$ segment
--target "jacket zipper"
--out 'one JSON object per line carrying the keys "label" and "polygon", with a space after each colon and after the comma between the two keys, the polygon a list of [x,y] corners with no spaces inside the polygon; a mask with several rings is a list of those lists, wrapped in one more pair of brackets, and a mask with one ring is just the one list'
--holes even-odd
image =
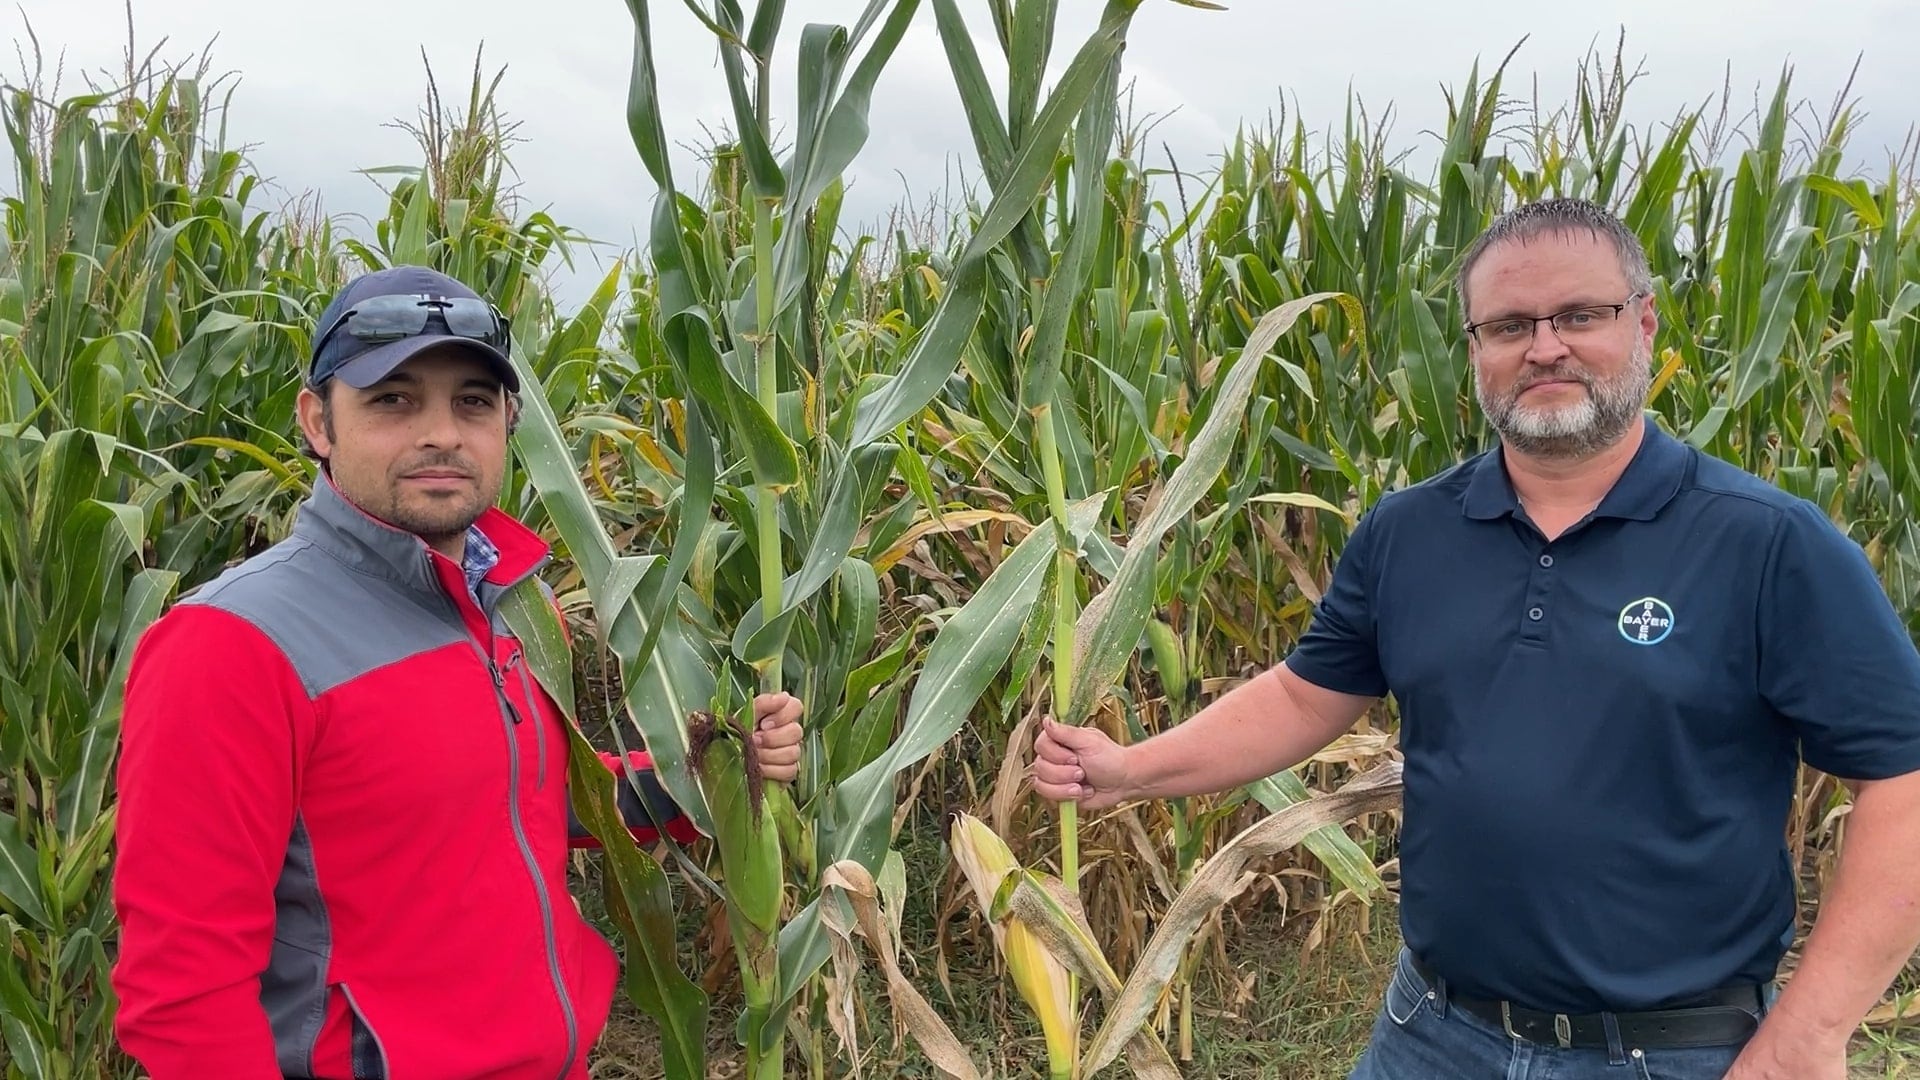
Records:
{"label": "jacket zipper", "polygon": [[[386,1051],[376,1032],[355,999],[349,986],[343,983],[339,988],[346,998],[353,1019],[357,1022],[351,1034],[350,1043],[351,1068],[357,1080],[390,1080],[391,1070]],[[373,1060],[365,1060],[366,1056],[361,1033],[371,1043],[374,1052]]]}
{"label": "jacket zipper", "polygon": [[[526,834],[520,808],[519,785],[520,758],[515,728],[523,721],[506,690],[504,677],[489,648],[469,631],[465,637],[482,659],[491,677],[501,711],[509,752],[509,818],[515,839],[532,882],[540,910],[550,976],[562,1011],[567,1033],[567,1055],[558,1076],[562,1080],[567,1077],[578,1054],[578,1020],[559,965],[553,907]],[[455,602],[442,591],[441,595],[454,607],[455,617],[465,631],[465,621]],[[491,638],[491,615],[483,610],[482,617],[487,619]]]}
{"label": "jacket zipper", "polygon": [[559,1075],[562,1080],[569,1074],[578,1050],[578,1028],[577,1019],[559,965],[552,903],[542,880],[525,831],[519,804],[519,779],[520,759],[514,726],[522,720],[505,688],[504,676],[489,654],[486,659],[501,707],[508,741],[510,774],[509,801],[510,819],[517,844],[534,885],[540,909],[551,978],[563,1012],[568,1034],[568,1053]]}

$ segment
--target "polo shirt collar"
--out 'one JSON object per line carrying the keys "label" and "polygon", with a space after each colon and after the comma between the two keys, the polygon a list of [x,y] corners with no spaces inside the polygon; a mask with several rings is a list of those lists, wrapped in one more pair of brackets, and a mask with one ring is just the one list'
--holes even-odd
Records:
{"label": "polo shirt collar", "polygon": [[[1651,521],[1672,500],[1683,484],[1692,458],[1686,446],[1663,431],[1657,424],[1643,417],[1644,431],[1642,442],[1626,469],[1601,502],[1592,516]],[[1519,512],[1519,505],[1498,444],[1473,464],[1473,474],[1462,495],[1463,511],[1468,518],[1490,520]]]}

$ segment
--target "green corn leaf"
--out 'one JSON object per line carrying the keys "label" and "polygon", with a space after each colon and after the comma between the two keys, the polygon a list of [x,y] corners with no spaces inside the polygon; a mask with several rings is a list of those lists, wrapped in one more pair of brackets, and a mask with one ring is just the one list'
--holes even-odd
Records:
{"label": "green corn leaf", "polygon": [[[996,568],[970,600],[942,628],[929,647],[900,732],[886,754],[836,787],[824,866],[849,858],[877,868],[887,846],[885,828],[890,824],[893,777],[949,739],[957,731],[988,682],[1000,673],[1022,632],[1029,609],[1041,593],[1055,540],[1045,526],[1030,533]],[[1100,501],[1089,498],[1070,508],[1071,527],[1079,531],[1089,527]]]}
{"label": "green corn leaf", "polygon": [[606,576],[597,588],[589,588],[595,612],[596,623],[611,646],[618,639],[622,644],[613,646],[618,654],[623,644],[628,651],[635,651],[637,636],[646,632],[636,614],[641,609],[634,604],[635,596],[647,594],[648,577],[663,568],[664,560],[660,555],[633,556],[617,554],[609,564]]}
{"label": "green corn leaf", "polygon": [[[971,599],[944,625],[929,648],[898,736],[879,756],[836,786],[823,821],[818,865],[828,866],[850,858],[875,872],[888,850],[895,776],[930,753],[956,733],[991,680],[999,676],[1024,629],[1028,613],[1040,594],[1058,544],[1053,529],[1044,523],[1034,530],[999,564]],[[821,933],[816,900],[786,925],[781,933],[781,1002],[789,1005],[827,956],[829,943]],[[1086,499],[1070,508],[1070,527],[1076,536],[1092,528],[1103,499]]]}
{"label": "green corn leaf", "polygon": [[1776,377],[1781,368],[1783,348],[1812,271],[1800,265],[1813,239],[1813,229],[1803,226],[1791,231],[1783,245],[1769,262],[1770,270],[1761,290],[1754,332],[1734,360],[1734,378],[1729,403],[1734,410],[1740,410]]}
{"label": "green corn leaf", "polygon": [[0,1034],[4,1035],[6,1047],[13,1062],[19,1069],[24,1080],[60,1080],[54,1068],[48,1047],[50,1040],[41,1039],[24,1019],[26,1012],[0,1011]]}
{"label": "green corn leaf", "polygon": [[1040,100],[1040,92],[1050,53],[1057,16],[1058,0],[1015,0],[1011,22],[1006,26],[1008,63],[1008,128],[1015,146],[1028,144]]}
{"label": "green corn leaf", "polygon": [[[829,186],[838,180],[866,143],[869,133],[868,119],[874,86],[914,18],[919,0],[894,0],[894,9],[839,96],[828,102],[851,42],[838,26],[816,36],[817,27],[808,27],[802,44],[800,109],[803,127],[793,167],[794,192],[787,208],[788,221],[796,221],[813,209]],[[806,273],[806,239],[803,229],[789,228],[781,234],[776,255],[778,277],[776,319],[798,298]],[[890,0],[871,0],[859,22],[853,40],[875,19]]]}
{"label": "green corn leaf", "polygon": [[56,929],[42,890],[38,855],[21,834],[18,821],[11,817],[0,817],[0,895],[30,921],[48,929]]}
{"label": "green corn leaf", "polygon": [[861,448],[851,459],[841,459],[834,484],[812,544],[799,570],[782,581],[780,609],[771,622],[766,621],[763,602],[756,601],[739,622],[732,642],[735,655],[751,664],[769,659],[785,646],[787,630],[798,608],[839,572],[853,545],[859,527],[862,496],[879,468],[896,457],[899,448],[884,443]]}
{"label": "green corn leaf", "polygon": [[827,645],[828,661],[821,666],[823,677],[813,685],[806,700],[833,703],[843,698],[850,703],[854,701],[853,675],[856,664],[871,654],[879,629],[880,599],[879,576],[871,564],[862,559],[850,557],[844,559],[835,579],[834,629],[833,640]]}
{"label": "green corn leaf", "polygon": [[617,808],[617,784],[575,722],[571,658],[559,616],[534,578],[511,589],[498,608],[521,643],[530,670],[567,716],[570,796],[576,816],[603,845],[610,915],[638,954],[627,957],[626,985],[635,1002],[661,1025],[663,1063],[671,1080],[705,1080],[704,1056],[707,1003],[704,993],[681,972],[677,959],[672,901],[664,870],[636,846]]}
{"label": "green corn leaf", "polygon": [[[1021,407],[1030,412],[1041,404],[1053,401],[1066,343],[1068,325],[1076,300],[1087,284],[1099,246],[1106,193],[1101,178],[1114,135],[1119,106],[1118,83],[1120,64],[1117,56],[1107,66],[1080,117],[1074,145],[1073,180],[1076,197],[1072,228],[1057,266],[1047,285],[1045,299],[1027,360],[1021,392]],[[1031,75],[1037,81],[1041,69],[1036,65]],[[1023,84],[1016,73],[1015,88]],[[1051,9],[1046,23],[1051,26]]]}
{"label": "green corn leaf", "polygon": [[[775,201],[785,195],[786,179],[767,144],[765,126],[771,123],[771,116],[759,116],[753,91],[749,88],[741,51],[726,39],[738,40],[741,32],[736,4],[719,4],[720,16],[716,21],[728,32],[721,45],[720,54],[736,126],[735,135],[739,140],[754,196]],[[768,0],[760,5],[772,18],[768,27],[755,27],[771,43],[784,3],[779,0]],[[758,78],[766,79],[768,68],[762,65],[758,70]],[[762,61],[770,61],[771,56],[763,56]]]}
{"label": "green corn leaf", "polygon": [[779,28],[785,8],[785,0],[763,0],[755,6],[755,14],[746,39],[746,47],[754,56],[766,59],[772,58]]}
{"label": "green corn leaf", "polygon": [[1063,723],[1080,723],[1121,673],[1140,642],[1151,611],[1160,540],[1185,517],[1213,485],[1228,462],[1243,423],[1247,405],[1269,350],[1306,310],[1333,298],[1356,317],[1357,300],[1343,293],[1315,293],[1284,304],[1264,316],[1216,392],[1207,418],[1164,488],[1157,493],[1146,516],[1131,536],[1116,577],[1083,609],[1074,636],[1073,682]]}
{"label": "green corn leaf", "polygon": [[[1353,839],[1341,827],[1330,825],[1316,829],[1304,838],[1304,845],[1325,864],[1339,883],[1364,898],[1369,899],[1382,893],[1385,887],[1373,862]],[[1295,772],[1287,770],[1248,785],[1248,793],[1270,812],[1277,813],[1290,806],[1310,800],[1314,795]]]}
{"label": "green corn leaf", "polygon": [[[933,0],[937,29],[951,69],[987,181],[993,190],[999,190],[1005,183],[1014,156],[1012,141],[974,44],[955,0]],[[1045,277],[1049,263],[1047,251],[1037,223],[1030,215],[1017,227],[1012,237],[1023,268],[1029,278]]]}
{"label": "green corn leaf", "polygon": [[[55,1065],[54,1048],[60,1044],[47,1017],[48,1003],[37,1000],[27,985],[17,964],[0,965],[0,1033],[13,1064],[27,1080],[64,1080]],[[4,914],[0,914],[0,945],[10,956],[19,948],[32,946],[30,932]],[[29,939],[23,943],[16,940],[24,937]]]}
{"label": "green corn leaf", "polygon": [[[609,602],[610,588],[632,578],[632,570],[617,576],[614,549],[572,460],[557,420],[537,378],[516,350],[512,359],[528,392],[523,394],[521,422],[513,441],[517,456],[594,599],[596,611],[620,611],[608,631],[608,644],[619,656],[631,716],[645,738],[660,779],[680,807],[701,830],[710,832],[712,825],[698,787],[687,768],[685,719],[693,702],[704,701],[709,690],[679,682],[690,677],[684,655],[660,660],[670,636],[675,650],[681,643],[675,599],[678,582],[660,582],[641,590],[645,574],[620,606]],[[681,513],[704,525],[707,506],[683,500]],[[692,556],[676,550],[681,559],[675,568],[684,567]],[[634,597],[646,599],[645,608]]]}
{"label": "green corn leaf", "polygon": [[713,331],[701,313],[687,310],[671,318],[666,333],[669,342],[686,355],[691,386],[716,412],[728,418],[738,444],[745,453],[755,484],[782,491],[800,482],[800,466],[794,445],[758,398],[729,371],[714,346]]}
{"label": "green corn leaf", "polygon": [[996,187],[987,211],[960,256],[952,280],[927,329],[923,331],[897,375],[872,394],[858,402],[850,441],[853,446],[866,446],[919,412],[951,375],[986,303],[987,257],[1023,218],[1048,184],[1056,152],[1070,125],[1108,74],[1108,67],[1124,45],[1126,29],[1140,0],[1110,0],[1099,26],[1066,70],[1034,123],[1031,140],[1020,145],[1003,186]]}
{"label": "green corn leaf", "polygon": [[433,207],[432,190],[425,172],[416,174],[398,236],[388,251],[393,264],[432,265],[432,258],[428,245],[428,217]]}
{"label": "green corn leaf", "polygon": [[[650,14],[648,0],[627,0],[627,6],[636,29],[630,64],[631,70],[626,108],[626,115],[630,136],[649,174],[662,191],[656,205],[669,205],[675,190],[672,183],[668,142],[665,134],[653,55]],[[719,34],[719,28],[709,24],[709,28]]]}
{"label": "green corn leaf", "polygon": [[111,465],[115,442],[110,436],[76,429],[64,429],[49,434],[41,450],[38,469],[33,488],[34,498],[28,521],[34,547],[42,551],[52,550],[58,530],[76,506],[90,498]]}
{"label": "green corn leaf", "polygon": [[1406,375],[1410,399],[1403,398],[1403,406],[1411,412],[1410,420],[1428,440],[1449,452],[1460,444],[1462,438],[1458,398],[1464,372],[1459,363],[1459,349],[1449,344],[1442,333],[1430,306],[1407,284],[1397,304],[1398,317],[1399,362]]}
{"label": "green corn leaf", "polygon": [[178,584],[180,574],[150,567],[133,575],[121,604],[115,663],[80,740],[76,768],[63,782],[58,810],[58,827],[64,840],[71,842],[81,830],[88,828],[100,811],[119,732],[127,673],[131,665],[135,644],[161,613]]}

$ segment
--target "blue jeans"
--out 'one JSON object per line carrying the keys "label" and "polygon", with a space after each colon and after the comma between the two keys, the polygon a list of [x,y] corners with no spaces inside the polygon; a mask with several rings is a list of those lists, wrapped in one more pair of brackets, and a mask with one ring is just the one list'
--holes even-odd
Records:
{"label": "blue jeans", "polygon": [[1412,966],[1410,954],[1402,948],[1367,1048],[1348,1080],[1721,1080],[1738,1056],[1742,1046],[1667,1049],[1624,1046],[1617,1058],[1606,1048],[1569,1049],[1512,1038],[1498,1025],[1450,1004],[1443,993],[1422,980]]}

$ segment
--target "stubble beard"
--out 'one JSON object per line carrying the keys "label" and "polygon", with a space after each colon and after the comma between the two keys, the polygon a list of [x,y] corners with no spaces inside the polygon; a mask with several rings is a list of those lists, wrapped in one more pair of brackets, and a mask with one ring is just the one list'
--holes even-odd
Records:
{"label": "stubble beard", "polygon": [[418,535],[430,545],[438,545],[466,533],[484,512],[484,505],[477,505],[465,497],[458,497],[458,505],[453,505],[456,497],[451,495],[425,500],[426,506],[408,506],[395,494],[386,512],[378,515],[396,528]]}
{"label": "stubble beard", "polygon": [[[1499,401],[1493,401],[1476,368],[1476,396],[1489,424],[1509,448],[1532,457],[1562,459],[1586,457],[1616,443],[1642,414],[1652,379],[1650,347],[1643,341],[1636,343],[1631,361],[1623,373],[1603,380],[1569,363],[1529,371],[1527,382],[1516,382]],[[1582,384],[1586,392],[1578,401],[1558,406],[1536,407],[1520,403],[1519,397],[1530,385],[1546,379],[1572,379]]]}
{"label": "stubble beard", "polygon": [[[480,490],[485,484],[467,463],[448,460],[412,464],[390,477],[383,509],[378,515],[395,527],[417,535],[430,544],[438,544],[462,535],[481,517],[497,497],[498,491]],[[405,489],[404,472],[434,467],[461,468],[474,477],[475,489],[467,492],[455,491],[436,494],[414,493],[410,499]]]}

